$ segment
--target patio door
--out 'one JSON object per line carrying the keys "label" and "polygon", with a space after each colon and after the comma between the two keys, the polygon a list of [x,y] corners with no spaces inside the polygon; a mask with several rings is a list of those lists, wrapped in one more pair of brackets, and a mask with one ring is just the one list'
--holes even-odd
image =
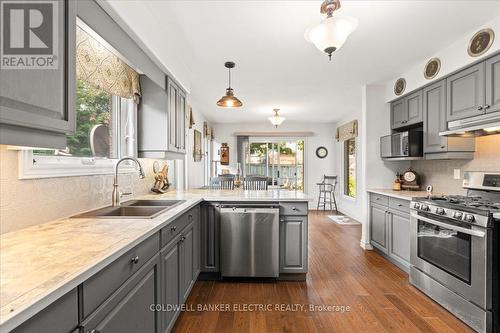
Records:
{"label": "patio door", "polygon": [[269,186],[273,188],[280,188],[303,191],[304,189],[304,139],[297,140],[283,139],[266,140],[255,138],[250,138],[248,151],[246,155],[246,175],[257,175],[267,177]]}

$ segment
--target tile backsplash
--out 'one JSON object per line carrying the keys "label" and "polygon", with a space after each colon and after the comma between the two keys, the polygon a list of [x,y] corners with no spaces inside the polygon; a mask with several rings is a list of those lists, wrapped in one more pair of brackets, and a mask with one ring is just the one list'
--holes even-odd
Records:
{"label": "tile backsplash", "polygon": [[[101,175],[18,180],[18,151],[7,150],[7,146],[0,145],[0,234],[64,217],[110,204],[113,180],[113,175]],[[133,192],[132,196],[122,198],[127,200],[133,197],[150,193],[150,189],[154,181],[152,166],[154,159],[140,159],[146,174],[146,179],[140,179],[137,173],[120,174],[119,179],[120,188],[124,192]],[[169,179],[172,183],[173,165],[170,161]]]}
{"label": "tile backsplash", "polygon": [[[465,194],[465,190],[462,189],[462,180],[464,171],[493,171],[500,172],[500,134],[496,135],[485,136],[476,138],[476,150],[473,160],[429,160],[413,161],[411,164],[412,168],[422,177],[422,184],[424,188],[427,184],[432,184],[435,192],[442,192],[452,194]],[[460,169],[461,173],[461,179],[455,180],[453,176],[454,169]]]}

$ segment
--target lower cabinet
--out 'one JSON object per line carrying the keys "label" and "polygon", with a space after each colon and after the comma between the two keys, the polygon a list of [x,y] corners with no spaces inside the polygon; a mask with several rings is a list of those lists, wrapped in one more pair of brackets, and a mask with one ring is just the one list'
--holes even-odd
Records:
{"label": "lower cabinet", "polygon": [[280,242],[279,246],[280,260],[280,273],[307,273],[308,259],[308,233],[307,216],[280,216]]}
{"label": "lower cabinet", "polygon": [[[379,195],[371,195],[370,209],[370,242],[372,246],[386,255],[390,260],[401,268],[407,270],[410,265],[410,224],[409,201],[403,205],[401,199],[385,198],[387,200],[381,200]],[[379,198],[378,202],[384,202],[388,204],[375,203],[376,198]]]}
{"label": "lower cabinet", "polygon": [[160,332],[160,312],[152,311],[151,306],[155,304],[159,304],[160,288],[160,264],[159,255],[157,254],[146,263],[110,297],[91,315],[83,322],[82,326],[83,332],[100,333],[113,333],[118,332],[141,333],[156,333]]}
{"label": "lower cabinet", "polygon": [[201,271],[204,272],[220,272],[219,242],[220,230],[220,216],[219,212],[220,206],[218,203],[203,203],[201,207],[200,229],[201,239],[200,243],[201,249],[200,253]]}

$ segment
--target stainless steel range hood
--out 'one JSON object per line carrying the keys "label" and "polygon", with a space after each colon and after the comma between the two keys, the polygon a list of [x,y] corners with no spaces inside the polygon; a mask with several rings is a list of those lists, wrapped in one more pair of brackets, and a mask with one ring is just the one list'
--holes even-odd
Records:
{"label": "stainless steel range hood", "polygon": [[440,132],[439,135],[443,136],[466,137],[473,137],[497,134],[500,134],[500,112],[494,112],[496,113],[486,114],[469,118],[453,121],[448,122],[449,131]]}

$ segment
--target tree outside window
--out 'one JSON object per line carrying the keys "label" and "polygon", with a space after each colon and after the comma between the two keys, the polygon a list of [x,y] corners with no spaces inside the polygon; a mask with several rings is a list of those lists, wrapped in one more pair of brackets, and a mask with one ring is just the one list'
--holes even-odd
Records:
{"label": "tree outside window", "polygon": [[344,141],[344,194],[347,196],[354,198],[356,197],[356,143],[355,138],[351,138],[351,139]]}

